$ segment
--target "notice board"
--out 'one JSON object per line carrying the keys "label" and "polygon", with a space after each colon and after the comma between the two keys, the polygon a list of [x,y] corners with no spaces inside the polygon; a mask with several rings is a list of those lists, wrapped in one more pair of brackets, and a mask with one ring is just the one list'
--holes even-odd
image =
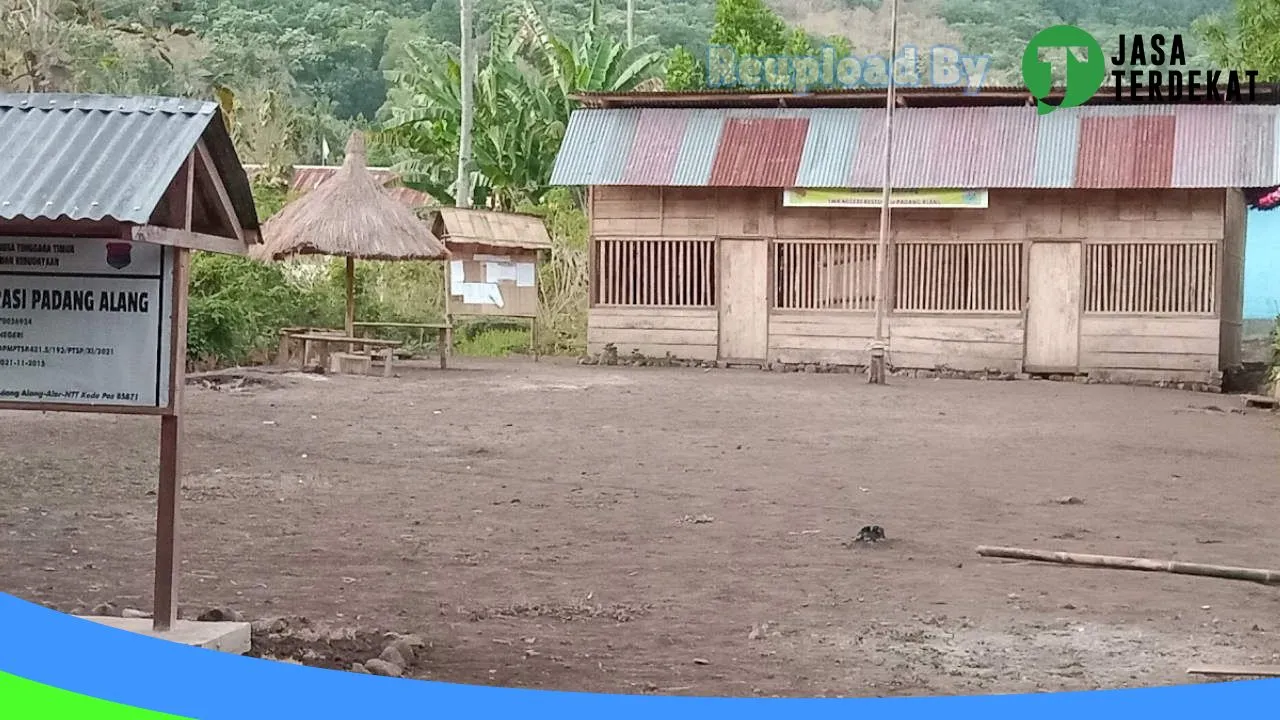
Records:
{"label": "notice board", "polygon": [[472,254],[455,252],[449,266],[450,277],[451,313],[457,315],[516,317],[536,317],[538,312],[537,252],[521,252],[501,255],[476,253]]}

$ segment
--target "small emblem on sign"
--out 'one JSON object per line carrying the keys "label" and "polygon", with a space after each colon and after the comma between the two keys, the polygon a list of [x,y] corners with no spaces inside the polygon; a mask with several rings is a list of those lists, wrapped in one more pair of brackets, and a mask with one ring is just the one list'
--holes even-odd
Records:
{"label": "small emblem on sign", "polygon": [[106,243],[106,260],[108,265],[117,270],[123,269],[131,264],[131,244],[124,242]]}

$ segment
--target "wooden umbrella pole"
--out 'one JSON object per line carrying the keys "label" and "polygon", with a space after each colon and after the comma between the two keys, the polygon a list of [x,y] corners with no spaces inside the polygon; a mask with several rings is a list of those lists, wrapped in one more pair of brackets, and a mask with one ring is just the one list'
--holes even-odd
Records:
{"label": "wooden umbrella pole", "polygon": [[1119,569],[1191,575],[1250,581],[1270,585],[1280,585],[1280,571],[1171,561],[1164,561],[1142,558],[1058,552],[1006,547],[979,546],[976,551],[980,556],[1004,558]]}
{"label": "wooden umbrella pole", "polygon": [[[345,330],[347,337],[354,337],[354,317],[355,313],[354,292],[354,258],[349,256],[346,258],[345,271],[345,285],[346,297],[345,320]],[[348,353],[352,352],[353,348],[348,346]]]}

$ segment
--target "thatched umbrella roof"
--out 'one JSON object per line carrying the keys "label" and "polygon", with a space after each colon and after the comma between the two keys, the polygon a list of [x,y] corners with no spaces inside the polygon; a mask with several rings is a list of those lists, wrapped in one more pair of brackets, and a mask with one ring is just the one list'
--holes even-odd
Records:
{"label": "thatched umbrella roof", "polygon": [[444,260],[450,256],[443,242],[432,233],[428,224],[391,196],[382,185],[367,169],[364,135],[357,130],[350,137],[343,166],[331,177],[314,190],[287,205],[264,225],[262,231],[263,243],[253,256],[262,259],[281,260],[293,255],[316,254],[371,260]]}

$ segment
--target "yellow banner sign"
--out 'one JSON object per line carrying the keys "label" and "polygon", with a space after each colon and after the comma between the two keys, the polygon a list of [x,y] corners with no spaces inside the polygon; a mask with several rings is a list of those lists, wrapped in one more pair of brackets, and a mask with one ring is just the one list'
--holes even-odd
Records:
{"label": "yellow banner sign", "polygon": [[[825,189],[796,188],[784,190],[784,207],[881,207],[883,196],[882,190]],[[988,190],[955,190],[939,189],[935,190],[892,190],[890,202],[890,207],[967,208],[988,208]]]}

